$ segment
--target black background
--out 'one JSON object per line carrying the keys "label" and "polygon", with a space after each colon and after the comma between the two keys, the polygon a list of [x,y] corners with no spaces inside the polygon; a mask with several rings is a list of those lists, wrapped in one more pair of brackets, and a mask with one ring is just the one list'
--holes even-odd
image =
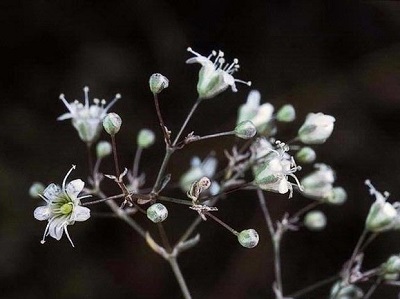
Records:
{"label": "black background", "polygon": [[[303,230],[285,235],[282,248],[284,290],[287,294],[336,273],[349,256],[360,233],[372,199],[363,183],[369,177],[379,190],[388,190],[395,201],[400,193],[399,143],[400,91],[400,4],[396,1],[226,1],[40,1],[0,1],[0,119],[1,123],[0,178],[0,298],[181,298],[180,292],[169,266],[148,248],[142,239],[124,224],[114,219],[91,219],[69,229],[76,246],[73,250],[65,237],[59,243],[50,238],[44,246],[39,244],[45,224],[34,219],[32,210],[42,202],[30,198],[27,192],[32,181],[60,183],[72,163],[78,166],[72,177],[87,177],[85,147],[68,121],[59,122],[55,119],[67,110],[57,97],[62,91],[69,100],[83,98],[82,86],[90,86],[90,96],[111,99],[117,91],[124,97],[112,108],[123,118],[123,127],[117,137],[122,165],[130,167],[135,149],[136,133],[144,126],[157,131],[157,144],[143,154],[142,167],[150,186],[154,180],[161,162],[164,148],[147,82],[152,73],[159,72],[170,78],[170,86],[161,96],[161,108],[169,129],[176,132],[195,99],[198,65],[185,65],[185,60],[191,56],[185,49],[189,46],[206,56],[212,49],[223,49],[228,59],[240,58],[241,69],[236,78],[253,81],[253,87],[261,91],[263,101],[270,101],[276,108],[289,102],[295,106],[298,118],[293,125],[283,125],[278,136],[284,141],[292,138],[308,112],[322,112],[336,116],[335,131],[326,144],[317,147],[319,161],[331,165],[337,172],[337,182],[348,191],[349,200],[343,207],[323,207],[328,217],[328,228],[323,232],[313,233]],[[272,253],[267,231],[254,193],[239,192],[222,201],[218,215],[238,230],[254,226],[261,234],[260,244],[253,250],[242,249],[233,236],[212,221],[208,221],[199,228],[202,240],[198,246],[182,255],[179,260],[194,298],[272,298]],[[203,102],[188,128],[201,135],[232,129],[235,122],[237,107],[245,101],[249,88],[238,85],[239,93],[225,92],[217,98]],[[195,154],[203,158],[212,150],[223,160],[223,149],[231,146],[235,139],[226,137],[217,141],[205,141],[187,147],[172,159],[169,170],[176,179],[187,169],[190,158]],[[381,235],[366,253],[365,268],[376,267],[391,254],[400,252],[399,233],[394,232]],[[172,240],[176,240],[195,215],[185,207],[169,205],[171,215],[165,225]],[[272,193],[268,199],[274,218],[278,220],[285,211],[294,212],[308,202],[297,195],[292,200]],[[381,287],[373,298],[396,298],[397,290],[392,287]],[[329,288],[323,288],[306,298],[326,298]],[[156,236],[156,230],[139,214],[137,219]],[[104,172],[112,173],[112,160],[104,163]],[[109,184],[110,192],[118,192],[114,185]]]}

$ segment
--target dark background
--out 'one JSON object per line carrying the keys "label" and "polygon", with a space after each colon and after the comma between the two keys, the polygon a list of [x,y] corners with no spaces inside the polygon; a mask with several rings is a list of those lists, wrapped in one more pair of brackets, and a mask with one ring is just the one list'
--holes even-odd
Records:
{"label": "dark background", "polygon": [[[289,102],[295,106],[298,117],[294,125],[284,125],[279,136],[283,141],[292,138],[308,112],[323,112],[336,116],[335,132],[325,145],[318,146],[318,161],[331,165],[337,172],[337,182],[348,191],[349,200],[343,207],[323,207],[328,217],[328,228],[322,233],[313,233],[303,230],[285,235],[282,254],[284,290],[287,294],[336,273],[349,256],[360,233],[372,199],[363,183],[369,177],[379,190],[391,192],[394,201],[400,193],[399,143],[400,91],[400,3],[396,1],[179,1],[37,1],[0,1],[0,118],[1,122],[0,179],[0,298],[182,298],[170,267],[158,256],[149,250],[142,239],[124,224],[114,219],[92,219],[69,228],[77,248],[72,248],[64,237],[60,242],[50,239],[42,247],[39,242],[46,224],[33,219],[33,209],[43,202],[29,198],[28,189],[33,181],[60,183],[72,163],[78,166],[72,177],[86,178],[85,147],[68,121],[57,123],[56,118],[67,110],[57,98],[62,91],[69,100],[83,98],[82,86],[90,86],[90,96],[110,99],[119,91],[123,97],[112,109],[123,117],[123,127],[118,137],[121,165],[130,167],[134,153],[136,133],[144,126],[157,131],[157,144],[144,153],[142,167],[151,186],[160,165],[164,148],[147,82],[152,73],[159,72],[170,78],[170,86],[161,96],[161,108],[169,128],[175,133],[195,99],[198,65],[185,65],[185,60],[191,56],[185,49],[189,46],[206,56],[213,49],[223,49],[228,59],[239,58],[242,68],[236,77],[253,82],[253,87],[261,91],[263,101],[270,101],[276,108]],[[242,249],[233,236],[212,221],[208,221],[200,227],[201,244],[181,256],[179,261],[194,298],[272,298],[272,251],[257,200],[251,192],[239,192],[222,201],[218,215],[238,230],[254,226],[261,234],[260,244],[253,250]],[[249,87],[240,86],[237,95],[227,91],[216,99],[202,103],[188,127],[202,135],[231,129],[235,122],[237,107],[245,101]],[[217,142],[212,140],[190,145],[172,159],[169,170],[176,179],[187,169],[190,157],[196,154],[203,158],[212,150],[223,159],[223,149],[232,146],[234,139],[226,137]],[[382,235],[367,251],[365,266],[369,268],[380,265],[389,255],[400,251],[399,233],[393,232]],[[168,205],[171,214],[166,226],[172,240],[176,240],[195,215],[184,207]],[[309,202],[297,196],[293,199],[271,194],[268,201],[275,219],[279,219],[284,211],[295,211]],[[396,298],[397,290],[392,287],[381,287],[373,298]],[[326,298],[329,288],[324,288],[305,298]],[[138,220],[156,235],[154,228],[139,215]],[[103,171],[112,173],[112,162],[107,160]]]}

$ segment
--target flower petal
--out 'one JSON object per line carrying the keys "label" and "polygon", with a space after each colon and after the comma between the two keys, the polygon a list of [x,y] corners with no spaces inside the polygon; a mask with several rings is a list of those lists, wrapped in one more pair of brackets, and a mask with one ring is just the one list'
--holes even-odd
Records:
{"label": "flower petal", "polygon": [[57,120],[62,121],[68,119],[70,119],[74,117],[70,112],[66,113],[65,113],[58,117]]}
{"label": "flower petal", "polygon": [[49,235],[57,240],[60,240],[62,236],[64,231],[64,227],[66,226],[66,218],[64,217],[55,217],[51,219],[49,225]]}
{"label": "flower petal", "polygon": [[213,64],[208,58],[203,56],[198,56],[200,57],[193,57],[186,60],[186,64],[199,63],[204,66],[204,65],[209,64],[209,65],[213,65]]}
{"label": "flower petal", "polygon": [[71,221],[85,221],[90,218],[90,209],[80,206],[75,206],[73,212],[73,213],[71,216]]}
{"label": "flower petal", "polygon": [[84,186],[84,182],[80,179],[76,179],[68,183],[65,190],[68,196],[75,202],[79,193],[83,190]]}
{"label": "flower petal", "polygon": [[41,221],[49,219],[51,214],[51,211],[48,206],[38,206],[34,211],[34,218]]}
{"label": "flower petal", "polygon": [[44,191],[43,193],[44,197],[50,201],[52,201],[58,198],[61,193],[62,192],[60,187],[57,185],[53,183],[49,185],[48,186]]}

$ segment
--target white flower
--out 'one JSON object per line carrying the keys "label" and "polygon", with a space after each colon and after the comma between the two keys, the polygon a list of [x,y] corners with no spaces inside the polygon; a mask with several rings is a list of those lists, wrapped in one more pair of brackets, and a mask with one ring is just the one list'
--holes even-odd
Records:
{"label": "white flower", "polygon": [[[217,164],[217,160],[214,156],[210,156],[206,157],[202,162],[199,157],[193,157],[191,161],[191,165],[190,169],[185,172],[180,179],[179,183],[182,190],[185,192],[189,191],[193,182],[198,180],[204,177],[212,178],[216,171]],[[216,181],[212,181],[211,187],[208,191],[213,195],[217,194],[219,191],[219,186]]]}
{"label": "white flower", "polygon": [[[199,80],[197,85],[197,89],[200,99],[205,99],[212,98],[224,91],[230,86],[233,92],[237,92],[235,82],[243,83],[250,86],[252,82],[246,82],[235,78],[231,75],[239,69],[238,59],[235,58],[231,64],[225,63],[224,54],[222,51],[217,52],[213,51],[207,58],[192,50],[189,46],[188,51],[196,56],[185,61],[189,64],[194,63],[200,63],[202,66],[199,72]],[[214,56],[214,61],[210,60]]]}
{"label": "white flower", "polygon": [[262,161],[253,168],[255,179],[255,184],[264,190],[274,191],[283,194],[289,192],[289,198],[292,197],[293,189],[293,183],[289,182],[289,176],[293,178],[300,190],[303,190],[297,178],[293,173],[302,168],[297,166],[293,158],[286,153],[290,148],[284,143],[277,141],[277,149],[272,149]]}
{"label": "white flower", "polygon": [[335,117],[321,113],[309,113],[306,118],[305,122],[301,127],[298,132],[298,136],[301,141],[306,144],[321,144],[325,142],[329,138],[332,133],[334,127]]}
{"label": "white flower", "polygon": [[241,123],[243,121],[250,120],[256,127],[258,132],[264,131],[267,127],[268,123],[272,120],[273,116],[274,107],[269,103],[265,103],[260,106],[260,93],[256,90],[251,90],[248,96],[246,103],[240,106],[238,115],[237,124]]}
{"label": "white flower", "polygon": [[75,221],[84,221],[90,218],[90,211],[88,208],[81,206],[80,199],[87,197],[89,195],[78,197],[79,193],[84,189],[84,182],[79,179],[73,180],[66,185],[66,180],[68,176],[75,167],[74,164],[66,175],[62,184],[62,188],[54,183],[48,185],[41,196],[41,197],[47,204],[44,206],[37,207],[34,212],[34,217],[38,220],[48,220],[41,243],[45,243],[45,238],[49,235],[57,240],[60,240],[64,231],[73,248],[74,245],[68,233],[67,226],[75,223]]}
{"label": "white flower", "polygon": [[301,185],[303,186],[305,195],[315,198],[319,199],[323,199],[327,197],[331,194],[333,188],[333,184],[335,180],[335,176],[334,172],[330,166],[320,163],[313,166],[317,169],[305,177],[301,181]]}
{"label": "white flower", "polygon": [[88,97],[89,88],[84,86],[85,101],[84,105],[77,100],[69,104],[65,98],[64,94],[60,94],[59,98],[61,99],[69,111],[56,119],[61,120],[72,119],[72,124],[78,132],[80,139],[90,145],[97,140],[102,130],[102,122],[108,111],[112,105],[114,105],[117,100],[121,98],[121,94],[116,94],[113,100],[106,106],[106,100],[93,99],[93,104],[89,105],[89,95]]}

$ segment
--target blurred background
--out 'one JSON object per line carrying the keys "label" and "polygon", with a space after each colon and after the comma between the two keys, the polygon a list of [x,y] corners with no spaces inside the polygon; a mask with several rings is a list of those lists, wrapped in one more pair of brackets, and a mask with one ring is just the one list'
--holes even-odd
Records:
{"label": "blurred background", "polygon": [[[33,181],[60,183],[72,163],[78,165],[71,177],[85,179],[87,175],[86,149],[68,120],[60,123],[55,118],[67,111],[58,97],[62,91],[68,100],[83,99],[83,86],[90,86],[90,96],[110,100],[118,91],[123,97],[111,110],[122,115],[123,127],[117,138],[122,166],[130,167],[135,149],[136,134],[143,127],[155,129],[157,136],[156,145],[144,152],[141,166],[151,186],[161,163],[164,147],[147,80],[153,72],[159,72],[170,78],[170,86],[160,97],[162,113],[169,128],[176,133],[196,98],[198,65],[185,65],[185,60],[192,55],[185,51],[188,46],[205,55],[214,49],[223,49],[228,60],[238,57],[242,68],[236,78],[253,81],[253,87],[261,92],[263,102],[269,101],[277,108],[289,102],[296,107],[297,118],[294,124],[281,126],[279,138],[286,141],[293,138],[308,112],[322,112],[336,116],[335,131],[326,144],[317,147],[319,161],[331,165],[337,172],[337,184],[348,190],[349,198],[344,206],[321,208],[328,215],[328,225],[324,232],[312,233],[305,230],[285,235],[282,252],[284,290],[288,294],[336,273],[349,257],[361,231],[371,202],[364,180],[369,178],[380,191],[391,191],[391,200],[398,200],[400,193],[399,123],[400,119],[400,1],[260,1],[174,1],[170,0],[122,1],[1,1],[0,115],[2,122],[0,152],[0,297],[9,299],[64,298],[182,298],[169,265],[147,247],[144,241],[125,224],[115,219],[103,219],[92,217],[89,221],[72,226],[69,231],[77,247],[72,249],[66,237],[58,242],[50,238],[44,246],[39,243],[46,224],[33,219],[33,209],[43,201],[30,198],[27,191]],[[243,249],[232,235],[211,220],[200,225],[201,243],[181,256],[179,261],[194,298],[274,298],[271,290],[273,279],[272,249],[257,199],[252,192],[237,192],[221,202],[219,216],[238,230],[253,227],[260,232],[260,244],[253,250]],[[188,127],[200,135],[233,129],[238,106],[244,102],[250,89],[239,85],[237,94],[227,91],[215,99],[202,103]],[[174,156],[168,170],[176,180],[186,170],[193,154],[204,158],[213,149],[221,160],[219,167],[224,167],[223,150],[232,146],[235,139],[227,137],[193,144]],[[400,252],[399,233],[382,234],[370,247],[365,257],[365,268],[372,268],[385,261],[388,256]],[[168,205],[175,215],[170,215],[166,228],[172,240],[176,240],[196,215],[185,207]],[[286,196],[270,194],[268,203],[275,219],[280,219],[285,211],[294,212],[309,202],[297,195],[289,201]],[[396,298],[398,289],[382,286],[372,298]],[[310,294],[305,298],[326,298],[330,286]],[[139,214],[138,221],[151,231],[157,231]],[[103,166],[104,172],[112,173],[114,167],[110,159]],[[181,192],[171,192],[176,196],[185,197]]]}

